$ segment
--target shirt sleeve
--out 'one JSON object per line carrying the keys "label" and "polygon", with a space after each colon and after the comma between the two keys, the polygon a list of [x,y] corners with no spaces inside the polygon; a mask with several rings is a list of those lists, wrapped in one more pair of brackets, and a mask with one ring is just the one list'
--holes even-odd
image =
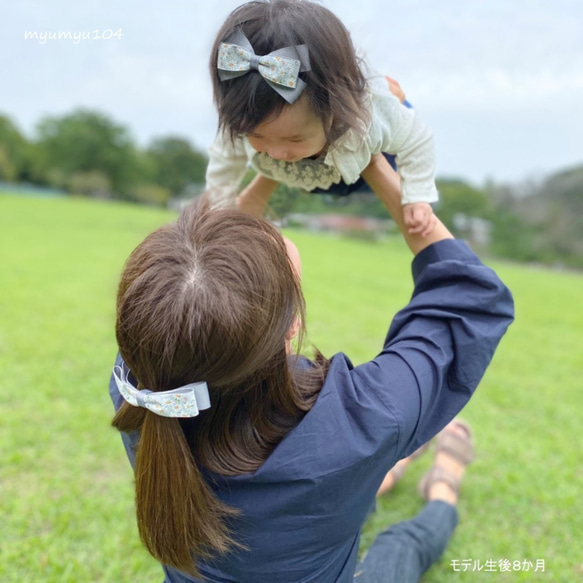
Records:
{"label": "shirt sleeve", "polygon": [[396,315],[391,325],[381,353],[373,360],[352,370],[353,382],[364,391],[373,391],[398,422],[398,457],[405,457],[439,432],[466,404],[477,387],[491,360],[497,346],[514,316],[514,307],[511,293],[492,270],[483,264],[464,242],[455,240],[444,240],[428,247],[417,255],[413,263],[414,291],[410,303]]}
{"label": "shirt sleeve", "polygon": [[239,188],[247,170],[247,157],[243,141],[237,138],[234,142],[223,132],[219,132],[213,144],[209,149],[209,161],[206,173],[206,188],[208,200],[213,208],[224,208],[235,207],[237,196],[239,192]]}
{"label": "shirt sleeve", "polygon": [[395,155],[402,186],[402,203],[425,202],[431,203],[438,201],[438,194],[435,183],[435,154],[432,134],[428,128],[420,119],[414,109],[407,108],[385,88],[378,87],[378,82],[371,87],[371,125],[367,140],[372,155],[384,152]]}

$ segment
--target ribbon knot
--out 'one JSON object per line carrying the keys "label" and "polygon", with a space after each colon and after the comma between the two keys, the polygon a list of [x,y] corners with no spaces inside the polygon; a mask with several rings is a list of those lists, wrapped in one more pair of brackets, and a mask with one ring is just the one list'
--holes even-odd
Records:
{"label": "ribbon knot", "polygon": [[251,54],[249,58],[249,65],[250,69],[254,70],[258,70],[259,68],[260,61],[260,57],[254,54]]}
{"label": "ribbon knot", "polygon": [[137,405],[138,407],[147,408],[146,405],[146,397],[147,395],[152,393],[152,391],[146,389],[142,389],[144,390],[137,391],[136,396]]}
{"label": "ribbon knot", "polygon": [[189,384],[172,390],[155,392],[147,389],[139,390],[132,385],[128,378],[129,372],[124,367],[115,366],[113,370],[113,376],[121,396],[131,405],[148,409],[159,416],[184,418],[197,416],[200,410],[210,409],[211,404],[207,384],[203,382]]}
{"label": "ribbon knot", "polygon": [[219,45],[217,64],[220,81],[226,81],[244,75],[250,71],[257,70],[264,80],[280,95],[289,103],[293,104],[305,89],[305,82],[299,78],[299,72],[310,71],[309,55],[306,45],[298,45],[279,49],[263,56],[256,55],[249,41],[241,31],[236,31],[224,42]]}

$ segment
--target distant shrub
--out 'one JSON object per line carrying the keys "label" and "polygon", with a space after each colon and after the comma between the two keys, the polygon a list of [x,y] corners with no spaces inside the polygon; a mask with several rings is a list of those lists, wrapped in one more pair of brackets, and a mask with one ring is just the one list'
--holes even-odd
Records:
{"label": "distant shrub", "polygon": [[97,198],[109,198],[111,190],[110,181],[104,172],[96,170],[74,173],[69,179],[67,184],[69,191],[75,194],[81,194]]}
{"label": "distant shrub", "polygon": [[172,195],[169,189],[153,183],[141,184],[131,189],[128,199],[132,201],[153,206],[166,207]]}

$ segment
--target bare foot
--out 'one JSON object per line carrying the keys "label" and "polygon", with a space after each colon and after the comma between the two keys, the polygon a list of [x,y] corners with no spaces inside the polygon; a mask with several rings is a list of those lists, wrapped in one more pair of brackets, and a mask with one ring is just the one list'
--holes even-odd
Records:
{"label": "bare foot", "polygon": [[385,494],[393,488],[396,483],[400,480],[406,468],[411,460],[411,456],[403,459],[396,463],[386,475],[378,490],[376,495],[377,497],[381,496]]}
{"label": "bare foot", "polygon": [[397,462],[386,475],[377,492],[376,496],[378,497],[383,495],[390,491],[394,486],[402,477],[406,468],[412,460],[416,459],[426,451],[429,446],[430,442],[428,441],[409,456]]}

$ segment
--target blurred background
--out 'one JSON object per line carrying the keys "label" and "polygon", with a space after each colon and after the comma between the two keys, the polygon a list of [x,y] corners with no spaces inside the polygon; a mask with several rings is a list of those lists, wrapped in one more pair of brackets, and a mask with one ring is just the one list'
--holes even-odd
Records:
{"label": "blurred background", "polygon": [[[503,257],[582,267],[583,153],[580,141],[583,129],[583,5],[575,0],[453,1],[414,0],[389,10],[387,2],[330,0],[324,4],[340,16],[351,32],[356,46],[378,71],[396,78],[435,137],[438,183],[442,196],[441,217],[451,228]],[[190,198],[202,190],[207,150],[217,130],[208,71],[208,54],[216,30],[239,1],[142,3],[135,0],[90,2],[28,0],[5,5],[0,25],[2,91],[0,101],[0,181],[22,187],[38,187],[98,197],[110,197],[162,205],[177,197]],[[384,209],[365,198],[343,208],[342,202],[315,197],[309,200],[285,189],[272,201],[276,215],[339,213],[385,217]]]}

